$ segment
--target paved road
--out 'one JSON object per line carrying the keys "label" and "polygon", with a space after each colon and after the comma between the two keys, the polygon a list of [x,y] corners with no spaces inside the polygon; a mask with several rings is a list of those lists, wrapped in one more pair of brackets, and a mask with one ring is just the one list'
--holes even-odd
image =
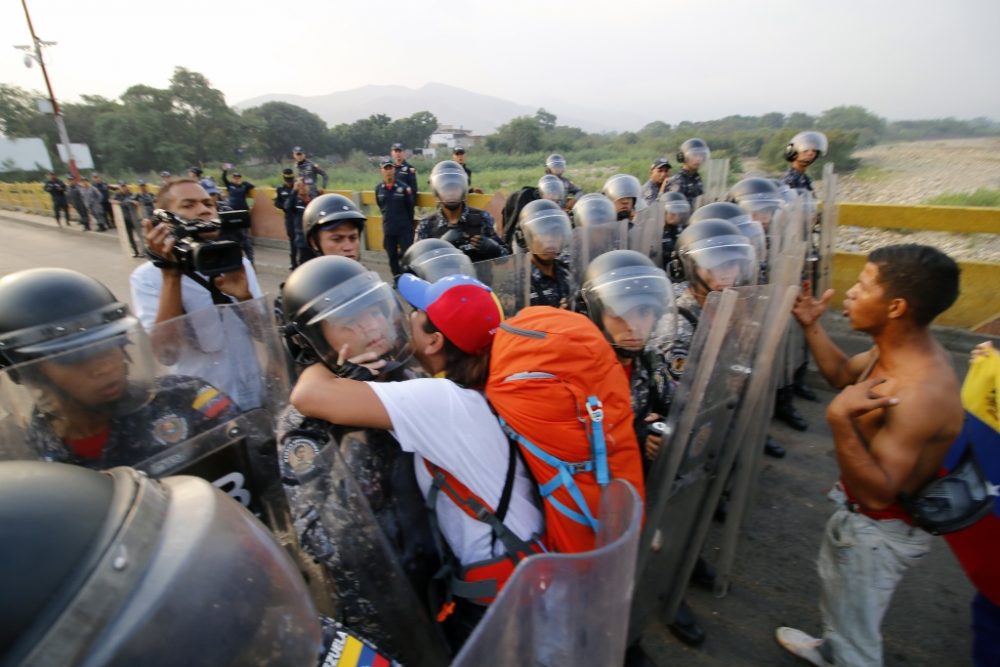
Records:
{"label": "paved road", "polygon": [[[648,652],[661,664],[710,665],[800,665],[773,642],[774,627],[788,623],[812,632],[819,631],[818,594],[815,559],[825,519],[832,510],[824,496],[837,474],[830,437],[823,415],[832,393],[822,392],[822,403],[799,403],[813,427],[803,435],[776,424],[771,433],[790,449],[785,460],[766,459],[750,521],[751,533],[743,539],[731,593],[721,601],[705,591],[691,590],[688,597],[708,631],[708,640],[703,648],[694,651],[676,642],[660,624],[651,625],[644,638]],[[942,540],[936,540],[931,554],[903,580],[885,621],[886,665],[968,665],[970,642],[968,605],[973,591]],[[128,299],[128,274],[140,261],[126,256],[114,236],[57,229],[51,219],[0,211],[0,228],[4,242],[0,247],[0,275],[35,266],[60,266],[78,269],[103,281],[122,299]],[[260,248],[258,262],[263,288],[273,293],[286,271],[287,254],[280,248]],[[956,367],[964,373],[964,357],[973,339],[956,331],[941,333],[954,348]],[[841,329],[835,337],[845,348],[863,349],[865,338],[851,335]]]}

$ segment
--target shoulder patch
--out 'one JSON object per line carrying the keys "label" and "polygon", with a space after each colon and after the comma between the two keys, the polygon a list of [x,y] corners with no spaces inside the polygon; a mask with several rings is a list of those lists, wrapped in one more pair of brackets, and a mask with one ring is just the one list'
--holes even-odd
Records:
{"label": "shoulder patch", "polygon": [[224,394],[214,387],[207,385],[198,391],[192,404],[192,408],[200,412],[208,418],[213,418],[217,416],[229,407],[232,403],[230,399]]}
{"label": "shoulder patch", "polygon": [[172,413],[168,413],[153,422],[151,429],[154,439],[160,443],[166,445],[172,445],[180,443],[187,438],[188,432],[188,425],[186,420]]}

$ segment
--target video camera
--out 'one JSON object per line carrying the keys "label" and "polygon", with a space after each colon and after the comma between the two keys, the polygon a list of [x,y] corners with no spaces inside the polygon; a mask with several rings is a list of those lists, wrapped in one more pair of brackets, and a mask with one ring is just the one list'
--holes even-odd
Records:
{"label": "video camera", "polygon": [[163,209],[156,209],[153,213],[152,224],[168,223],[171,227],[171,233],[175,240],[173,251],[178,268],[185,272],[195,271],[210,276],[216,275],[239,269],[242,265],[242,253],[239,243],[227,240],[201,240],[201,235],[235,229],[242,229],[249,226],[249,218],[246,211],[232,211],[221,213],[219,220],[200,220],[190,221]]}

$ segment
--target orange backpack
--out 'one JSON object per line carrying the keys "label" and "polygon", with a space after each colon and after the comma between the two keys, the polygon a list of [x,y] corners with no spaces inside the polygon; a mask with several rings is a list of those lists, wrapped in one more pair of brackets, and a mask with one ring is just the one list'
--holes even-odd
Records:
{"label": "orange backpack", "polygon": [[486,395],[507,435],[517,443],[544,499],[545,529],[543,541],[549,550],[570,553],[594,549],[598,525],[596,517],[601,488],[612,479],[626,479],[645,497],[641,455],[634,428],[629,382],[621,363],[599,329],[584,315],[545,306],[528,307],[502,323],[493,341]]}

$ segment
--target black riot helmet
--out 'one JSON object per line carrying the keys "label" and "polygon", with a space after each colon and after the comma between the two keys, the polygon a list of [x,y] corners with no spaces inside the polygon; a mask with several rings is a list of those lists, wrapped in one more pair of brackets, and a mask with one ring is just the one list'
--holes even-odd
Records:
{"label": "black riot helmet", "polygon": [[617,213],[614,203],[605,195],[597,193],[589,193],[578,199],[572,210],[575,226],[584,228],[607,223],[613,223],[617,221]]}
{"label": "black riot helmet", "polygon": [[[585,271],[581,293],[589,317],[603,332],[620,356],[634,358],[641,353],[656,323],[664,314],[673,309],[672,289],[664,271],[656,266],[651,259],[642,253],[632,250],[615,250],[604,253],[592,260]],[[630,344],[622,344],[608,328],[605,316],[619,318],[628,324],[630,335],[637,339]]]}
{"label": "black riot helmet", "polygon": [[679,192],[665,192],[659,195],[659,200],[664,210],[665,220],[665,224],[680,227],[682,228],[686,226],[691,216],[691,206],[686,196]]}
{"label": "black riot helmet", "polygon": [[562,155],[556,154],[551,154],[546,158],[545,165],[547,173],[561,177],[565,170],[566,166],[566,160]]}
{"label": "black riot helmet", "polygon": [[471,260],[467,255],[450,243],[442,239],[429,238],[415,242],[406,250],[401,259],[401,272],[412,274],[428,282],[432,283],[446,276],[460,274],[476,277],[476,273]]}
{"label": "black riot helmet", "polygon": [[676,248],[685,276],[694,290],[703,296],[710,291],[756,283],[758,269],[758,259],[754,248],[749,239],[730,221],[719,219],[704,219],[690,225],[678,238]]}
{"label": "black riot helmet", "polygon": [[445,207],[453,209],[459,207],[465,200],[468,193],[468,175],[463,166],[453,160],[446,160],[435,164],[430,174],[430,185],[435,196]]}
{"label": "black riot helmet", "polygon": [[404,361],[410,357],[409,332],[399,297],[381,277],[350,258],[338,256],[322,256],[304,263],[291,273],[282,288],[282,303],[286,324],[283,332],[289,352],[298,363],[303,364],[320,360],[330,367],[337,366],[341,347],[347,345],[347,359],[366,352],[374,352],[379,358],[392,361]]}
{"label": "black riot helmet", "polygon": [[365,215],[351,199],[339,194],[323,194],[310,201],[303,214],[303,226],[307,244],[322,255],[317,238],[320,229],[330,229],[344,223],[350,223],[356,226],[359,233],[363,233],[365,223],[367,219]]}
{"label": "black riot helmet", "polygon": [[795,135],[786,147],[784,155],[786,161],[793,162],[798,159],[799,154],[807,150],[812,150],[816,151],[816,159],[828,153],[828,141],[826,136],[822,132],[814,131],[804,131]]}
{"label": "black riot helmet", "polygon": [[314,664],[321,639],[319,622],[307,588],[292,560],[262,524],[239,504],[204,479],[187,476],[154,480],[123,466],[102,473],[67,464],[32,461],[0,461],[0,530],[8,544],[0,563],[0,663],[7,665],[145,665],[156,667],[184,664],[230,666]]}
{"label": "black riot helmet", "polygon": [[708,144],[703,140],[699,138],[691,138],[682,143],[676,155],[677,160],[685,165],[692,166],[696,169],[706,162],[710,157],[710,150]]}
{"label": "black riot helmet", "polygon": [[739,232],[750,240],[759,261],[765,261],[767,247],[766,232],[762,224],[745,211],[738,205],[732,202],[713,202],[697,209],[690,218],[690,224],[694,225],[706,220],[727,220],[736,226]]}
{"label": "black riot helmet", "polygon": [[572,229],[568,216],[556,202],[544,199],[531,201],[523,207],[517,219],[517,225],[527,250],[533,254],[547,256],[551,255],[551,260],[564,251],[570,240]]}

